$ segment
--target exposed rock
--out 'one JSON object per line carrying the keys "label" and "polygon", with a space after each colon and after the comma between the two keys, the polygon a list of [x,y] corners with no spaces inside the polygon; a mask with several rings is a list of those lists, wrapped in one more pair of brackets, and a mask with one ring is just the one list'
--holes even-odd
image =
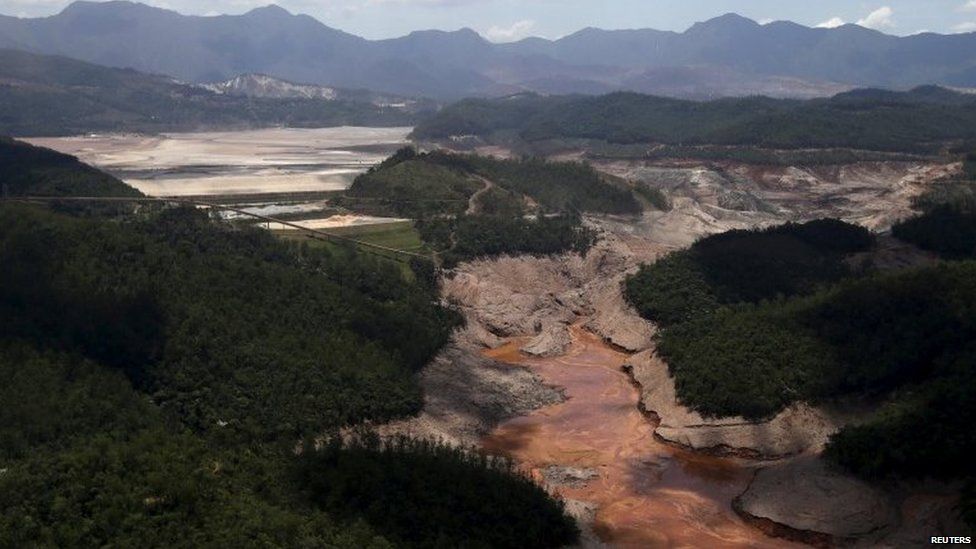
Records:
{"label": "exposed rock", "polygon": [[843,540],[865,536],[891,525],[897,518],[889,497],[885,493],[858,479],[828,466],[821,458],[809,456],[768,467],[758,471],[749,487],[734,503],[736,510],[747,517],[762,519],[790,528],[798,534],[807,533],[820,534]]}
{"label": "exposed rock", "polygon": [[595,469],[589,468],[581,468],[565,466],[552,465],[542,470],[542,475],[545,482],[551,485],[568,486],[574,488],[583,488],[592,480],[599,477],[599,473]]}
{"label": "exposed rock", "polygon": [[496,349],[504,344],[504,340],[501,338],[490,332],[477,322],[470,322],[467,326],[468,335],[472,341],[488,349]]}
{"label": "exposed rock", "polygon": [[847,415],[801,404],[792,405],[768,421],[750,421],[740,417],[720,418],[707,418],[680,403],[677,397],[674,381],[665,363],[651,349],[632,356],[624,367],[641,387],[641,404],[645,411],[656,415],[659,419],[656,435],[666,441],[688,448],[722,454],[731,454],[762,458],[773,458],[818,451],[825,445],[830,435],[851,420]]}
{"label": "exposed rock", "polygon": [[511,418],[527,414],[539,408],[561,402],[564,398],[561,391],[545,384],[534,374],[523,368],[495,362],[483,356],[479,351],[480,345],[471,339],[468,329],[457,334],[454,339],[422,372],[419,380],[425,395],[424,411],[417,417],[383,425],[378,429],[381,434],[403,434],[424,438],[436,438],[455,445],[471,446],[497,425]]}
{"label": "exposed rock", "polygon": [[[706,163],[698,161],[677,161],[603,160],[593,158],[591,162],[602,171],[664,191],[672,198],[673,208],[667,212],[646,212],[641,220],[631,224],[630,231],[656,243],[680,247],[689,246],[700,237],[729,230],[766,226],[787,221],[802,221],[830,217],[860,224],[876,231],[883,231],[899,220],[913,215],[912,200],[924,191],[932,181],[959,173],[960,163],[943,164],[916,162],[863,162],[840,166],[798,167],[744,164],[732,161]],[[754,197],[757,207],[745,212],[738,200],[730,200],[730,195]]]}
{"label": "exposed rock", "polygon": [[584,549],[605,549],[609,547],[606,543],[601,542],[593,530],[592,526],[595,520],[597,506],[593,503],[569,499],[564,501],[567,514],[575,519],[580,527],[581,533],[579,543],[575,546]]}
{"label": "exposed rock", "polygon": [[775,213],[775,209],[748,191],[735,190],[719,195],[718,200],[718,204],[721,208],[729,210],[753,212],[771,212]]}
{"label": "exposed rock", "polygon": [[612,344],[629,352],[635,352],[648,348],[652,343],[652,339],[655,332],[654,326],[641,317],[624,299],[621,288],[625,274],[607,280],[594,282],[590,287],[592,304],[594,312],[590,319],[585,325],[587,329],[599,335]]}
{"label": "exposed rock", "polygon": [[579,288],[582,260],[577,256],[568,255],[547,258],[527,257],[504,257],[493,260],[481,260],[460,265],[451,279],[445,279],[442,286],[444,296],[461,307],[470,321],[476,322],[492,333],[504,337],[532,334],[546,321],[573,322],[576,317],[574,310],[582,309],[582,304],[571,300],[572,291]]}
{"label": "exposed rock", "polygon": [[625,223],[602,220],[588,220],[592,226],[603,233],[603,238],[583,257],[573,254],[548,257],[504,257],[492,260],[480,260],[459,265],[452,278],[443,280],[444,297],[461,307],[469,321],[498,336],[507,337],[534,334],[552,323],[572,324],[580,317],[590,317],[586,327],[620,348],[634,352],[649,347],[654,331],[653,326],[638,315],[623,298],[621,287],[625,276],[639,265],[660,255],[667,248],[650,244],[638,238],[620,237],[616,230]]}
{"label": "exposed rock", "polygon": [[521,352],[540,357],[551,357],[563,355],[572,343],[572,337],[566,324],[555,322],[548,322],[544,326],[540,334],[534,338],[527,344],[521,348]]}

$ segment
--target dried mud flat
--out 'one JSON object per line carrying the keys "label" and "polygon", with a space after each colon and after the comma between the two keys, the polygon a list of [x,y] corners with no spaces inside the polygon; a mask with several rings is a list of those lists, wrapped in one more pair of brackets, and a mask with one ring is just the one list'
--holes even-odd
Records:
{"label": "dried mud flat", "polygon": [[[601,233],[601,241],[584,256],[508,257],[462,264],[442,280],[442,294],[465,314],[467,326],[423,375],[427,404],[420,417],[386,427],[390,430],[443,438],[459,444],[480,446],[514,456],[543,483],[568,498],[568,507],[585,527],[584,545],[653,546],[694,545],[727,546],[783,546],[786,537],[805,544],[844,543],[869,546],[897,546],[922,540],[924,530],[952,523],[952,487],[916,486],[880,491],[824,466],[817,456],[828,436],[857,415],[849,410],[826,410],[798,404],[767,423],[701,418],[678,403],[666,366],[653,355],[654,326],[639,318],[622,297],[621,282],[640,265],[705,235],[730,229],[834,216],[882,231],[911,212],[911,200],[935,180],[958,171],[958,165],[870,163],[812,170],[734,166],[657,166],[634,163],[599,164],[598,168],[666,191],[675,207],[669,212],[650,211],[638,218],[590,217],[586,221]],[[618,374],[625,363],[636,385],[631,401],[622,388],[589,394],[571,379],[575,376]],[[663,471],[684,471],[677,477],[650,473],[662,460],[647,459],[647,470],[632,465],[636,453],[671,452]],[[596,455],[572,446],[601,429],[629,434],[600,445],[589,439]],[[589,424],[602,406],[637,414],[602,425]],[[845,511],[860,518],[826,528],[839,505],[837,494],[844,494]],[[692,474],[695,463],[724,471],[721,477]],[[565,410],[590,399],[589,412],[566,414]],[[630,448],[603,456],[601,448]],[[619,471],[630,462],[629,477]]]}
{"label": "dried mud flat", "polygon": [[668,212],[648,212],[635,230],[653,241],[681,247],[686,247],[702,236],[733,229],[829,217],[856,223],[878,232],[885,230],[898,221],[912,215],[911,202],[933,181],[950,176],[962,169],[960,164],[904,162],[863,162],[849,165],[812,167],[758,166],[733,163],[707,163],[608,161],[595,164],[601,171],[662,191],[670,199],[674,207]]}
{"label": "dried mud flat", "polygon": [[111,134],[56,138],[34,138],[25,141],[72,155],[113,174],[150,196],[185,196],[284,193],[341,190],[347,188],[355,176],[381,161],[398,148],[406,144],[406,137],[412,128],[384,128],[339,127],[318,129],[277,128],[245,131],[174,133],[149,136],[126,134]]}

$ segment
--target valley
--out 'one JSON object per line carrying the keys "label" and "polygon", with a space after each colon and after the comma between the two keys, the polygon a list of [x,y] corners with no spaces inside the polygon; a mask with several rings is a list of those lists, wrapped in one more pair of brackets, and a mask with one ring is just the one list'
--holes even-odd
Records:
{"label": "valley", "polygon": [[[562,497],[582,529],[584,546],[644,547],[707,543],[717,547],[780,547],[788,542],[821,544],[843,539],[866,543],[915,541],[922,535],[919,524],[934,524],[951,515],[955,490],[951,485],[911,485],[890,493],[824,467],[818,457],[830,435],[866,411],[859,408],[797,405],[769,419],[709,418],[686,408],[676,393],[673,379],[656,351],[658,326],[639,317],[624,296],[624,280],[638,268],[715,233],[831,217],[850,221],[880,233],[913,214],[913,204],[937,181],[951,180],[964,170],[960,161],[866,161],[832,165],[781,166],[687,159],[589,159],[587,150],[563,151],[552,160],[587,160],[607,182],[653,198],[639,213],[587,213],[580,222],[597,237],[586,251],[535,256],[519,254],[463,259],[440,278],[441,298],[459,309],[467,322],[418,376],[425,402],[418,416],[379,425],[381,435],[436,439],[512,458],[537,484]],[[284,216],[305,227],[322,228],[407,251],[429,246],[413,228],[414,220],[367,213],[379,206],[351,202],[352,212],[332,204],[336,191],[346,191],[357,174],[384,182],[389,173],[414,174],[386,157],[397,149],[403,165],[442,178],[436,166],[469,165],[468,181],[447,179],[465,188],[457,207],[478,218],[490,193],[509,192],[514,182],[501,176],[519,164],[440,155],[411,157],[402,148],[408,129],[337,128],[322,130],[279,129],[238,132],[33,139],[33,144],[53,147],[107,169],[150,196],[189,196],[233,202],[261,215]],[[928,254],[887,238],[885,245],[857,260],[875,269],[932,262]],[[847,522],[831,510],[838,493],[864,514]],[[792,494],[786,487],[797,474],[807,481]],[[396,201],[397,211],[403,214],[418,206]],[[285,227],[261,225],[290,240]],[[513,157],[511,150],[492,150],[498,159]],[[526,191],[547,198],[545,186]],[[362,189],[348,191],[362,201]]]}
{"label": "valley", "polygon": [[[422,375],[427,404],[419,417],[385,426],[386,432],[435,437],[514,457],[536,480],[565,497],[591,545],[606,542],[622,547],[668,546],[689,543],[734,547],[785,546],[785,539],[818,545],[843,540],[866,544],[914,544],[924,539],[923,531],[953,514],[953,485],[917,484],[888,493],[834,470],[824,471],[817,457],[830,435],[866,411],[858,406],[797,406],[767,420],[713,419],[692,412],[680,403],[666,365],[656,356],[654,334],[659,328],[638,316],[622,296],[623,279],[642,265],[707,235],[730,230],[831,217],[852,220],[881,233],[912,214],[912,202],[934,183],[960,173],[960,163],[872,163],[819,167],[763,167],[738,164],[681,165],[635,161],[593,162],[603,171],[662,189],[674,207],[667,212],[649,209],[639,216],[587,216],[585,222],[600,233],[596,245],[583,255],[482,259],[460,264],[442,280],[442,294],[465,314],[466,326]],[[880,269],[931,263],[931,255],[888,240],[861,260]],[[844,510],[861,518],[846,521],[833,510],[837,496],[850,503]],[[748,207],[721,199],[731,193],[749,196]],[[777,486],[765,480],[776,475],[790,479]],[[809,479],[792,493],[788,487],[802,478]]]}
{"label": "valley", "polygon": [[73,155],[116,176],[148,196],[189,198],[238,204],[246,211],[268,216],[284,216],[310,228],[325,228],[396,222],[396,219],[351,215],[335,210],[325,198],[348,189],[355,177],[381,161],[405,144],[410,128],[376,128],[338,127],[320,129],[278,128],[243,131],[176,133],[153,135],[113,134],[27,139],[30,143]]}
{"label": "valley", "polygon": [[667,6],[620,0],[547,3],[343,0],[258,7],[236,0],[0,1],[0,380],[0,547],[196,547],[378,549],[900,548],[972,540],[976,525],[976,0],[946,0],[946,9],[910,10],[904,4],[695,2]]}
{"label": "valley", "polygon": [[637,400],[638,391],[621,367],[628,356],[579,327],[571,327],[571,343],[564,354],[550,358],[530,358],[518,351],[530,338],[516,338],[493,350],[485,351],[488,358],[527,368],[547,383],[561,388],[567,401],[503,423],[479,442],[484,451],[513,456],[529,470],[535,479],[565,497],[584,520],[591,521],[592,542],[602,542],[623,548],[701,545],[712,547],[790,547],[788,543],[767,537],[738,518],[729,503],[747,487],[755,465],[745,460],[707,456],[663,444],[654,437],[655,419],[641,413]]}

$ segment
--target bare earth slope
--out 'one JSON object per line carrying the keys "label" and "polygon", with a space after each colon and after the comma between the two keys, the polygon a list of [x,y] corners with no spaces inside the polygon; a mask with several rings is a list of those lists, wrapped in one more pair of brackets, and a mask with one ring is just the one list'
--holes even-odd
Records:
{"label": "bare earth slope", "polygon": [[[589,217],[586,222],[601,233],[600,242],[583,257],[572,255],[552,257],[505,257],[462,264],[442,280],[443,297],[461,307],[469,326],[425,374],[427,406],[421,418],[396,426],[418,434],[431,434],[470,444],[505,420],[562,400],[537,374],[515,367],[505,370],[478,350],[495,347],[514,337],[523,337],[522,349],[540,357],[557,357],[571,347],[564,336],[568,325],[581,326],[630,356],[623,362],[640,389],[640,407],[658,420],[653,437],[679,448],[736,456],[759,472],[736,501],[736,510],[766,531],[810,542],[846,539],[881,544],[914,538],[918,524],[940,524],[950,512],[952,499],[941,486],[932,500],[924,487],[895,494],[878,490],[824,466],[817,456],[830,435],[854,417],[851,411],[826,410],[803,404],[794,405],[768,421],[752,422],[738,418],[708,419],[684,407],[676,398],[672,377],[653,351],[654,326],[639,317],[622,297],[622,279],[640,265],[706,235],[731,229],[836,216],[881,231],[911,212],[910,202],[934,180],[955,173],[959,165],[896,163],[871,163],[810,169],[683,163],[608,162],[597,165],[602,170],[664,191],[675,206],[670,212],[650,211],[638,218]],[[841,496],[844,512],[856,518],[834,521]],[[583,502],[585,508],[600,516],[599,504]]]}

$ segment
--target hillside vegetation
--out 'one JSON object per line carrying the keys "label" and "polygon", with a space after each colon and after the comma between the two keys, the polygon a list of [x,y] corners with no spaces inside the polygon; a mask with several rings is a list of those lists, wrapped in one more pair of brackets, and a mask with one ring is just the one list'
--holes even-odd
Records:
{"label": "hillside vegetation", "polygon": [[13,50],[0,50],[0,134],[20,136],[67,135],[92,132],[142,132],[187,131],[218,128],[241,128],[274,126],[323,127],[347,125],[370,126],[409,126],[416,122],[417,114],[389,107],[378,107],[367,101],[340,100],[251,98],[217,94],[199,87],[183,84],[166,77],[141,73],[128,69],[109,68],[57,56],[44,56]]}
{"label": "hillside vegetation", "polygon": [[140,197],[142,193],[103,172],[82,163],[74,157],[0,136],[0,196],[105,196]]}
{"label": "hillside vegetation", "polygon": [[671,325],[712,313],[721,306],[743,302],[754,303],[778,297],[813,293],[821,285],[839,280],[851,273],[843,259],[843,255],[869,249],[873,243],[873,236],[865,229],[834,220],[821,220],[802,224],[788,224],[761,230],[735,230],[698,240],[690,249],[673,253],[655,263],[643,266],[638,273],[626,280],[626,292],[629,299],[643,316],[665,326]]}
{"label": "hillside vegetation", "polygon": [[580,212],[627,214],[640,213],[641,205],[626,184],[609,181],[587,164],[550,162],[539,159],[502,160],[474,155],[461,155],[442,152],[418,153],[412,148],[405,148],[356,179],[339,204],[366,214],[412,217],[428,248],[439,254],[445,266],[451,267],[460,261],[486,256],[523,253],[546,254],[587,250],[595,236],[582,223]]}
{"label": "hillside vegetation", "polygon": [[939,150],[946,142],[961,140],[976,141],[976,98],[932,86],[906,92],[862,90],[841,94],[832,98],[803,101],[756,97],[698,102],[621,92],[596,97],[574,96],[543,97],[529,94],[501,99],[467,99],[446,107],[433,117],[420,123],[412,134],[419,139],[441,139],[459,135],[474,135],[491,140],[509,140],[513,135],[524,141],[532,142],[555,139],[595,139],[617,144],[656,143],[672,145],[720,145],[788,149],[836,147],[901,152],[931,152]]}
{"label": "hillside vegetation", "polygon": [[[408,146],[356,179],[348,191],[345,205],[359,209],[367,209],[388,214],[420,218],[440,214],[456,215],[467,211],[469,198],[489,181],[498,188],[514,195],[528,197],[547,212],[580,212],[626,214],[640,213],[641,207],[628,188],[613,184],[589,165],[575,162],[552,162],[537,158],[515,159],[499,159],[485,156],[456,154],[440,151],[420,153]],[[492,200],[483,199],[478,206],[495,207]]]}
{"label": "hillside vegetation", "polygon": [[922,211],[922,214],[897,224],[892,229],[894,236],[927,251],[933,252],[946,259],[957,259],[976,258],[976,153],[970,153],[964,160],[962,178],[957,180],[943,181],[931,186],[919,197],[915,200],[915,206]]}
{"label": "hillside vegetation", "polygon": [[[461,316],[439,305],[427,272],[408,278],[392,264],[340,246],[324,248],[279,241],[269,233],[216,221],[194,208],[151,208],[76,216],[33,205],[0,205],[0,399],[0,546],[202,546],[371,547],[460,545],[477,547],[484,531],[505,531],[516,519],[522,529],[539,533],[538,545],[551,548],[573,542],[578,534],[559,503],[510,470],[417,442],[404,442],[394,454],[380,454],[372,466],[309,467],[295,452],[297,446],[315,454],[312,439],[364,421],[380,422],[418,412],[423,398],[415,375],[445,343]],[[438,531],[420,532],[388,517],[423,517],[405,502],[394,498],[340,505],[308,487],[352,486],[377,492],[409,494],[402,472],[426,469],[428,499],[459,504],[428,508],[438,519],[450,512],[479,517],[481,532],[455,529],[447,539]],[[32,175],[64,159],[27,148],[17,175],[34,185]],[[326,455],[342,464],[364,464],[357,448],[334,448]],[[523,509],[546,509],[544,514],[524,513]],[[394,472],[377,477],[377,467]]]}
{"label": "hillside vegetation", "polygon": [[[643,315],[662,324],[656,345],[674,377],[679,400],[706,415],[766,418],[797,401],[822,402],[844,397],[882,404],[862,425],[845,428],[832,438],[825,456],[867,478],[965,478],[971,475],[968,456],[976,447],[976,435],[970,426],[976,418],[976,369],[976,261],[960,261],[884,274],[851,273],[843,268],[843,256],[871,245],[867,232],[834,221],[749,232],[735,231],[706,239],[651,266],[645,266],[627,281],[627,296]],[[958,223],[938,209],[934,216],[908,221],[895,231],[900,236],[943,231],[942,223]],[[787,235],[806,244],[789,243],[788,249],[807,258],[802,261],[769,239]],[[962,233],[959,238],[969,238],[968,249],[976,245],[976,235]],[[724,270],[718,263],[709,268],[709,259],[726,260]],[[945,256],[961,257],[954,245]],[[945,231],[958,231],[959,225],[950,224]]]}
{"label": "hillside vegetation", "polygon": [[381,443],[377,438],[365,436],[344,443],[336,437],[316,451],[303,455],[302,480],[313,501],[336,516],[363,517],[401,547],[461,547],[486,548],[560,547],[573,543],[579,535],[575,522],[565,515],[562,504],[548,498],[546,491],[526,476],[516,473],[510,462],[430,442],[401,438]]}

